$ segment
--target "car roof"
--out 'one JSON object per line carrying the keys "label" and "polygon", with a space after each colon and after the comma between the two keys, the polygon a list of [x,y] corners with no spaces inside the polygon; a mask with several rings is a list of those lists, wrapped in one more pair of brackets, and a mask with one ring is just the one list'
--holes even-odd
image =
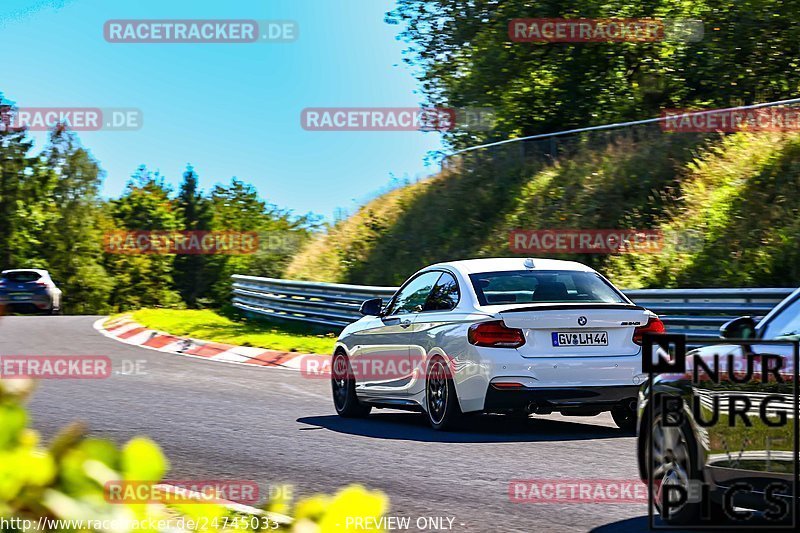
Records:
{"label": "car roof", "polygon": [[[501,271],[529,270],[533,271],[544,270],[596,272],[591,268],[579,262],[532,257],[528,258],[521,258],[488,258],[464,260],[440,263],[433,265],[428,268],[441,267],[449,267],[457,270],[466,275],[477,273]],[[531,260],[533,263],[533,267],[526,266],[526,261],[529,265]]]}

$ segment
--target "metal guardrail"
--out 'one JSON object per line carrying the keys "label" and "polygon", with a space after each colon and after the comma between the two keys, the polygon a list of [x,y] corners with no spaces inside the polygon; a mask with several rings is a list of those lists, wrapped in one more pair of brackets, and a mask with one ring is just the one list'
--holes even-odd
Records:
{"label": "metal guardrail", "polygon": [[[737,128],[720,126],[717,130],[710,126],[709,131],[699,128],[693,134],[700,145],[717,139],[717,135],[726,135],[752,127],[760,132],[758,124],[762,119],[752,113],[771,108],[798,109],[800,98],[782,100],[725,108],[681,112],[677,110],[662,113],[659,117],[590,126],[504,139],[466,147],[448,153],[440,152],[441,171],[460,172],[467,168],[489,165],[502,165],[498,172],[505,173],[517,171],[510,169],[515,165],[533,165],[525,171],[537,172],[543,164],[551,164],[557,161],[574,157],[581,149],[598,150],[617,142],[640,142],[646,139],[655,139],[674,134],[667,122],[675,120],[675,124],[695,120],[699,117],[721,115],[721,124],[735,113],[741,123]],[[776,129],[788,131],[789,127],[776,126]],[[767,117],[772,114],[763,114]]]}
{"label": "metal guardrail", "polygon": [[[238,275],[233,275],[233,305],[241,310],[266,317],[290,320],[330,327],[342,327],[358,319],[360,304],[366,299],[380,297],[388,300],[398,287],[367,286],[299,281]],[[789,288],[723,288],[719,289],[647,289],[622,291],[633,301],[657,313],[664,320],[669,332],[686,334],[691,339],[713,339],[717,337],[719,327],[729,319],[748,314],[760,319],[778,303],[794,291]]]}
{"label": "metal guardrail", "polygon": [[[522,137],[512,138],[469,147],[459,150],[445,156],[449,157],[472,151],[499,146],[511,143],[548,139],[555,137],[571,135],[581,133],[628,128],[639,125],[654,124],[667,121],[668,117],[661,116],[652,118],[593,126],[560,131],[551,133],[545,133]],[[728,113],[738,111],[746,111],[779,106],[800,104],[800,97],[782,100],[725,108],[693,111],[672,115],[669,118],[698,116]]]}
{"label": "metal guardrail", "polygon": [[793,288],[721,288],[719,289],[643,289],[622,291],[634,302],[658,314],[665,324],[669,333],[684,333],[691,340],[712,340],[719,337],[719,327],[727,321],[738,316],[750,315],[759,320],[781,301],[794,292]]}
{"label": "metal guardrail", "polygon": [[360,318],[359,307],[364,300],[378,297],[389,299],[398,287],[381,287],[299,281],[238,275],[233,275],[233,305],[242,310],[270,317],[304,322],[325,326],[342,327]]}

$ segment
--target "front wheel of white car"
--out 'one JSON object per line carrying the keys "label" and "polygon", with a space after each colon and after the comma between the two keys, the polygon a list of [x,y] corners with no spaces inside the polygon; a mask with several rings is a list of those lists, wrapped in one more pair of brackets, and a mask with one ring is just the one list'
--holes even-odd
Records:
{"label": "front wheel of white car", "polygon": [[371,406],[361,403],[358,399],[356,393],[354,376],[347,355],[341,351],[337,351],[334,355],[331,364],[331,380],[334,405],[338,415],[347,418],[360,418],[368,416],[371,410]]}
{"label": "front wheel of white car", "polygon": [[459,406],[455,388],[447,363],[442,357],[437,356],[432,359],[428,367],[426,379],[426,415],[431,426],[436,430],[451,430],[457,428],[463,416]]}

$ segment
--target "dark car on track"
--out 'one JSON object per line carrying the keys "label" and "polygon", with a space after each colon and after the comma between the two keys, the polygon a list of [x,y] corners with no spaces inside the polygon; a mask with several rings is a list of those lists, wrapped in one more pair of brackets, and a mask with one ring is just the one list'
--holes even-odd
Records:
{"label": "dark car on track", "polygon": [[[760,519],[759,525],[785,523],[797,502],[794,483],[796,457],[794,428],[798,407],[795,389],[798,345],[800,338],[800,292],[800,288],[779,304],[758,323],[750,317],[741,317],[724,324],[720,330],[721,342],[687,352],[685,372],[657,374],[639,393],[638,457],[640,477],[646,482],[652,481],[654,507],[667,523],[688,525],[733,523],[747,524]],[[679,489],[664,489],[671,484]]]}
{"label": "dark car on track", "polygon": [[15,269],[0,272],[0,306],[5,307],[7,312],[44,312],[52,314],[60,314],[62,310],[62,292],[51,278],[47,270],[37,269]]}

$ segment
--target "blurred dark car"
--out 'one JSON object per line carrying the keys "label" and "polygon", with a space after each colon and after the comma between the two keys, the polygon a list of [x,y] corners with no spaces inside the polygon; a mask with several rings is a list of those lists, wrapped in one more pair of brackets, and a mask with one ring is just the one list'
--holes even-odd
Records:
{"label": "blurred dark car", "polygon": [[52,314],[62,314],[62,292],[51,278],[48,271],[40,269],[15,269],[0,272],[0,306],[4,306],[7,312],[46,312]]}
{"label": "blurred dark car", "polygon": [[[722,325],[719,344],[701,347],[687,353],[686,373],[659,374],[639,392],[638,450],[639,474],[644,481],[653,480],[653,498],[656,509],[667,523],[689,525],[737,522],[766,524],[789,517],[797,495],[793,495],[795,400],[795,344],[800,338],[800,292],[799,288],[769,312],[758,324],[750,317],[740,317]],[[712,369],[710,375],[698,361],[698,357]],[[666,485],[676,485],[682,488],[663,491]],[[665,493],[668,503],[662,504]]]}

